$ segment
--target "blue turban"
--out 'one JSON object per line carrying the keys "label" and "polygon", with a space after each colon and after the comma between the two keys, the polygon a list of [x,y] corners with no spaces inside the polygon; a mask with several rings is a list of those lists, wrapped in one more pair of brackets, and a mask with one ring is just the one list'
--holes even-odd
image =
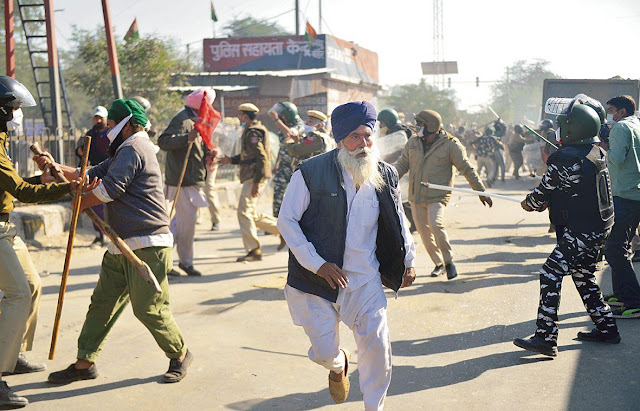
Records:
{"label": "blue turban", "polygon": [[356,102],[350,102],[339,106],[334,109],[331,116],[331,122],[334,139],[339,142],[349,135],[352,132],[362,125],[368,126],[373,131],[377,117],[376,111],[372,104],[366,101],[358,101]]}

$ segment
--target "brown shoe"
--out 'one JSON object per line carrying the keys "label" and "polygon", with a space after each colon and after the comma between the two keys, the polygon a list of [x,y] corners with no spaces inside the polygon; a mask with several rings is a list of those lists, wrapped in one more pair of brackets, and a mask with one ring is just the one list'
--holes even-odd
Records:
{"label": "brown shoe", "polygon": [[246,262],[255,261],[261,261],[262,259],[262,253],[260,248],[255,248],[257,249],[252,250],[244,256],[240,257],[235,261],[239,262],[243,262],[248,261]]}
{"label": "brown shoe", "polygon": [[347,375],[348,371],[349,362],[351,357],[349,350],[345,349],[341,349],[345,356],[345,367],[343,372],[343,376],[341,381],[333,381],[329,375],[329,388],[330,394],[335,403],[338,404],[345,402],[348,396],[350,388],[350,383]]}
{"label": "brown shoe", "polygon": [[282,235],[280,235],[280,243],[277,248],[277,251],[280,251],[285,248],[286,244],[286,242]]}

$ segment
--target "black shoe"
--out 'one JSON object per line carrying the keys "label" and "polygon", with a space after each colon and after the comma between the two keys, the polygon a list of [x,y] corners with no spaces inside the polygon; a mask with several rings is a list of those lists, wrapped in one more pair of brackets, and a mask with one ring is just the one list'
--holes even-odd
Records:
{"label": "black shoe", "polygon": [[184,265],[181,263],[179,263],[178,267],[187,273],[188,276],[200,276],[202,275],[201,272],[200,272],[193,267],[193,265],[188,266]]}
{"label": "black shoe", "polygon": [[458,275],[457,270],[453,262],[451,262],[445,265],[445,269],[446,271],[448,280],[451,280],[457,277]]}
{"label": "black shoe", "polygon": [[607,343],[617,344],[621,342],[621,337],[618,332],[614,333],[603,333],[599,330],[594,328],[589,332],[578,332],[577,337],[579,340],[588,341],[602,342]]}
{"label": "black shoe", "polygon": [[167,274],[168,276],[179,277],[181,276],[180,272],[172,268]]}
{"label": "black shoe", "polygon": [[262,254],[260,248],[255,248],[257,249],[252,250],[244,256],[240,257],[235,261],[239,262],[260,261],[262,260]]}
{"label": "black shoe", "polygon": [[15,408],[19,408],[27,406],[29,403],[27,398],[16,395],[8,386],[5,381],[0,381],[0,406]]}
{"label": "black shoe", "polygon": [[70,365],[67,369],[51,373],[48,378],[48,382],[55,384],[66,384],[77,381],[93,379],[97,378],[98,376],[97,368],[95,364],[89,369],[75,369],[75,363]]}
{"label": "black shoe", "polygon": [[435,266],[435,267],[431,273],[431,277],[437,277],[444,274],[445,272],[445,268],[443,264],[442,264]]}
{"label": "black shoe", "polygon": [[165,383],[173,383],[181,381],[187,374],[187,369],[193,360],[193,356],[188,349],[182,362],[178,359],[171,359],[168,371],[164,374],[163,379]]}
{"label": "black shoe", "polygon": [[557,356],[557,346],[549,342],[544,340],[544,338],[538,336],[534,336],[529,339],[522,339],[518,338],[513,340],[514,345],[515,345],[526,350],[534,352],[553,357]]}
{"label": "black shoe", "polygon": [[18,358],[15,368],[13,372],[6,372],[1,375],[11,375],[31,373],[38,372],[46,370],[46,364],[42,363],[30,363],[26,358],[25,354],[21,353]]}
{"label": "black shoe", "polygon": [[99,248],[104,247],[105,243],[104,237],[99,235],[93,240],[93,241],[90,246],[90,248],[95,249]]}
{"label": "black shoe", "polygon": [[555,225],[551,224],[550,225],[548,231],[548,233],[555,233],[556,231]]}
{"label": "black shoe", "polygon": [[217,223],[213,223],[211,229],[211,231],[219,231],[219,224]]}

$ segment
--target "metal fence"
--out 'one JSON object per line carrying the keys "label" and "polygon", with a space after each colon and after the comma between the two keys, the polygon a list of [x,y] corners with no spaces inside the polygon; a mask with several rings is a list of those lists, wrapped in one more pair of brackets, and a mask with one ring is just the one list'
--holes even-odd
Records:
{"label": "metal fence", "polygon": [[36,172],[37,168],[32,159],[33,154],[30,150],[30,146],[36,142],[45,150],[51,153],[55,160],[63,164],[73,166],[78,165],[79,159],[75,153],[76,146],[79,139],[86,134],[87,128],[78,129],[68,128],[53,131],[46,127],[41,127],[36,130],[28,128],[19,133],[12,132],[8,132],[7,150],[14,163],[15,168],[19,174],[25,176],[32,175]]}

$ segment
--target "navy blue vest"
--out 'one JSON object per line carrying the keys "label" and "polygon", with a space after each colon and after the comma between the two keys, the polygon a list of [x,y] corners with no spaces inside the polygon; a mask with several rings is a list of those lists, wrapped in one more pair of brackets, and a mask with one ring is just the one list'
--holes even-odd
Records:
{"label": "navy blue vest", "polygon": [[550,219],[553,224],[559,226],[566,226],[573,231],[582,233],[595,232],[602,232],[609,228],[613,225],[613,201],[609,176],[604,155],[599,153],[596,164],[586,157],[594,146],[590,144],[564,146],[549,157],[549,163],[553,163],[560,167],[569,167],[576,163],[580,163],[581,182],[574,193],[556,189],[552,191],[549,205],[550,209]]}
{"label": "navy blue vest", "polygon": [[[312,243],[322,258],[342,268],[345,246],[347,222],[347,201],[342,174],[337,158],[338,149],[304,160],[299,167],[310,194],[310,204],[299,222],[300,226],[308,241]],[[400,287],[405,269],[404,260],[406,254],[400,221],[397,211],[399,204],[397,171],[389,164],[380,161],[379,168],[386,183],[382,190],[377,192],[380,209],[376,242],[376,256],[380,264],[379,270],[383,284],[396,292]],[[319,296],[335,303],[338,295],[338,289],[333,290],[325,280],[302,266],[290,251],[289,256],[287,284],[301,291]]]}

